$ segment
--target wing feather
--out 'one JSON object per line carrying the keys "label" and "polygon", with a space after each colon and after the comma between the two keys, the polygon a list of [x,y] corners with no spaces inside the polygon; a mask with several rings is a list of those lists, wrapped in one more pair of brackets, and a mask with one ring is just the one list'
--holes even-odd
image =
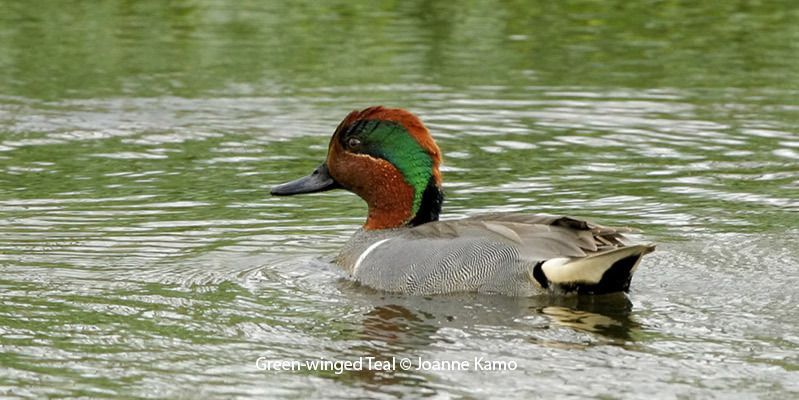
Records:
{"label": "wing feather", "polygon": [[470,240],[480,238],[511,244],[518,248],[523,258],[541,260],[556,257],[583,257],[589,254],[624,246],[622,233],[633,232],[632,228],[618,228],[599,225],[589,221],[566,216],[534,214],[498,213],[496,214],[482,214],[458,220],[432,222],[410,229],[405,236],[409,239],[428,239],[445,238],[453,240],[461,238]]}

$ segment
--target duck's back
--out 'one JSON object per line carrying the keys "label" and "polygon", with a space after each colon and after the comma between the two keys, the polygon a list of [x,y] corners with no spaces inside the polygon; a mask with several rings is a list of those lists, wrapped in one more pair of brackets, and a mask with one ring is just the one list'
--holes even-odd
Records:
{"label": "duck's back", "polygon": [[593,293],[625,291],[629,288],[629,280],[641,256],[654,248],[648,245],[626,246],[620,242],[621,233],[630,229],[603,227],[570,217],[518,214],[490,214],[452,221],[438,221],[411,228],[357,232],[338,256],[337,262],[363,284],[380,290],[421,295],[460,292],[485,292],[519,296],[535,295],[547,289]]}

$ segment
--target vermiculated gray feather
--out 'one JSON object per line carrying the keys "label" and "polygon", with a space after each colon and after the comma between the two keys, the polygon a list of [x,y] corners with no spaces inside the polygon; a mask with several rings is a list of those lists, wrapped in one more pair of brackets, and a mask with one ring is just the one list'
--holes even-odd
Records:
{"label": "vermiculated gray feather", "polygon": [[[535,266],[552,259],[566,258],[573,260],[603,257],[624,246],[621,233],[633,231],[628,228],[611,228],[568,217],[545,215],[511,214],[486,214],[453,221],[435,221],[415,227],[373,231],[358,231],[337,257],[337,262],[359,282],[379,290],[422,295],[458,292],[476,292],[497,293],[516,296],[528,296],[540,293],[545,289],[533,276]],[[651,246],[640,245],[629,249],[639,256],[651,250]],[[617,259],[608,259],[606,269]],[[571,282],[553,282],[557,284]]]}

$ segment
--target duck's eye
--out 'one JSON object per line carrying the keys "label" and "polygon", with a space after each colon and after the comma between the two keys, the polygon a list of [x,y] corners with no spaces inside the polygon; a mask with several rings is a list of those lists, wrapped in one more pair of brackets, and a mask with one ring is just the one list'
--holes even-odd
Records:
{"label": "duck's eye", "polygon": [[361,142],[359,139],[352,137],[347,140],[347,144],[348,148],[352,149],[357,147],[360,146]]}

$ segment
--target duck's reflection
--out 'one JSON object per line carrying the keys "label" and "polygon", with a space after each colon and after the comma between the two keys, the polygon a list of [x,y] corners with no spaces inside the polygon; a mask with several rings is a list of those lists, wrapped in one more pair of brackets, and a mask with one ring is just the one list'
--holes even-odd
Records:
{"label": "duck's reflection", "polygon": [[633,333],[639,326],[630,316],[632,309],[632,305],[627,296],[621,293],[601,296],[580,296],[569,298],[553,299],[552,304],[540,307],[536,310],[550,319],[552,323],[584,332],[594,333],[605,339],[615,342],[627,342],[634,339]]}
{"label": "duck's reflection", "polygon": [[431,316],[418,311],[416,313],[403,306],[396,304],[389,304],[376,307],[366,313],[363,323],[362,340],[382,340],[389,344],[398,343],[417,343],[423,345],[427,341],[423,339],[432,336],[438,328],[429,322]]}
{"label": "duck's reflection", "polygon": [[[552,336],[553,328],[563,329],[561,333],[570,331],[593,336],[592,343],[611,344],[624,344],[634,340],[638,325],[631,316],[632,304],[625,295],[523,298],[469,294],[428,297],[394,296],[355,286],[346,287],[353,300],[371,305],[363,315],[356,345],[349,350],[355,354],[380,360],[389,360],[393,357],[416,357],[430,351],[441,351],[440,346],[458,345],[460,338],[475,335],[502,335],[511,338],[531,339],[542,345],[563,348],[585,348],[585,342],[575,342],[573,335]],[[435,391],[434,387],[426,388],[427,382],[423,372],[395,370],[391,371],[361,370],[350,375],[363,385],[375,385],[384,389],[393,385],[400,387],[411,385],[418,389]]]}
{"label": "duck's reflection", "polygon": [[455,328],[466,332],[476,327],[488,329],[506,327],[522,332],[528,329],[520,320],[537,319],[536,328],[547,329],[554,326],[567,328],[595,335],[601,342],[626,342],[634,340],[633,332],[640,327],[631,317],[632,304],[624,293],[600,296],[548,297],[536,298],[513,298],[501,296],[471,295],[459,295],[432,297],[409,297],[384,295],[372,301],[374,305],[364,316],[362,334],[363,340],[382,340],[393,346],[414,348],[442,339],[435,333],[442,328]]}

